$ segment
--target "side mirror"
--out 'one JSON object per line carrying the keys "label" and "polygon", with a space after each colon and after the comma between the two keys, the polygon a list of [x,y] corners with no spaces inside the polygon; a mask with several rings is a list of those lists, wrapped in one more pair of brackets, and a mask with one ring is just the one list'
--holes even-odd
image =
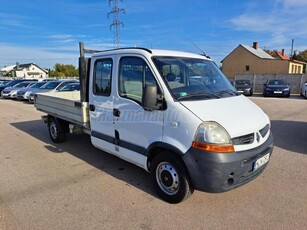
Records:
{"label": "side mirror", "polygon": [[162,96],[157,93],[157,86],[155,85],[146,85],[145,88],[142,99],[142,103],[145,110],[149,110],[150,111],[155,110],[159,110],[163,108],[163,96]]}

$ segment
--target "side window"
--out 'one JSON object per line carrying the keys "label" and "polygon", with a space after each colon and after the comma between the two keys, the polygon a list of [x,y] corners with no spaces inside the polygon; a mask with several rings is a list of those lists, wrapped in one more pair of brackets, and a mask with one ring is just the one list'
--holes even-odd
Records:
{"label": "side window", "polygon": [[57,91],[61,90],[61,89],[69,83],[71,82],[64,82],[58,86]]}
{"label": "side window", "polygon": [[125,57],[120,60],[119,89],[119,96],[130,99],[140,104],[142,103],[142,96],[146,85],[157,85],[156,81],[150,69],[144,60],[140,58],[134,57]]}
{"label": "side window", "polygon": [[111,94],[111,87],[112,67],[112,59],[100,59],[102,60],[97,60],[94,67],[93,92],[95,95],[108,96]]}

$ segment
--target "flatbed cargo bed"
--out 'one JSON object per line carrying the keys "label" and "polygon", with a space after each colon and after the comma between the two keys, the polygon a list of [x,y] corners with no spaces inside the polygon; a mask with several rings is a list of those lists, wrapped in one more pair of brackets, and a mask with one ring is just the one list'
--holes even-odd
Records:
{"label": "flatbed cargo bed", "polygon": [[86,128],[90,128],[89,127],[88,102],[81,102],[80,97],[80,91],[73,91],[71,92],[56,92],[40,93],[36,94],[34,103],[37,110],[44,112],[48,114],[62,119],[67,121],[81,126]]}

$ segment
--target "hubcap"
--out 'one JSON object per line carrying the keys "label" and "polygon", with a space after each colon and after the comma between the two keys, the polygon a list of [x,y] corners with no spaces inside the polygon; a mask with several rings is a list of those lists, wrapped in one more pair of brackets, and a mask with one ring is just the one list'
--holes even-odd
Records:
{"label": "hubcap", "polygon": [[161,162],[158,166],[156,170],[156,179],[159,186],[163,191],[164,192],[169,195],[173,195],[177,193],[179,189],[180,184],[179,183],[179,178],[178,174],[176,170],[172,165],[167,162]]}
{"label": "hubcap", "polygon": [[50,133],[53,139],[56,139],[57,137],[57,130],[56,125],[53,121],[50,125]]}

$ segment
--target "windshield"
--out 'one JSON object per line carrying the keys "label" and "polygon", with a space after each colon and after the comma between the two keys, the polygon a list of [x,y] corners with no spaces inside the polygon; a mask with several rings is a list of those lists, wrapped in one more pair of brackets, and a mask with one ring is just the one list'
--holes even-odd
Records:
{"label": "windshield", "polygon": [[214,62],[208,60],[182,57],[154,57],[153,59],[161,75],[164,79],[170,90],[174,98],[178,100],[200,100],[234,96],[238,95],[236,90],[215,64]]}
{"label": "windshield", "polygon": [[19,83],[15,85],[14,86],[14,87],[19,88],[26,87],[31,83],[29,82],[22,82],[20,83]]}
{"label": "windshield", "polygon": [[282,80],[269,80],[268,83],[268,85],[286,85],[286,82]]}
{"label": "windshield", "polygon": [[62,88],[60,91],[76,91],[80,90],[80,85],[79,84],[71,83],[73,84],[69,84]]}
{"label": "windshield", "polygon": [[36,83],[30,86],[29,88],[39,88],[48,83],[44,82],[39,82],[37,83]]}
{"label": "windshield", "polygon": [[7,87],[11,87],[19,83],[21,81],[17,80],[11,80],[13,81],[10,81],[4,85]]}
{"label": "windshield", "polygon": [[54,81],[55,82],[49,82],[42,86],[41,89],[54,89],[62,82],[58,82]]}
{"label": "windshield", "polygon": [[248,80],[236,80],[235,83],[237,85],[250,85],[250,81]]}

